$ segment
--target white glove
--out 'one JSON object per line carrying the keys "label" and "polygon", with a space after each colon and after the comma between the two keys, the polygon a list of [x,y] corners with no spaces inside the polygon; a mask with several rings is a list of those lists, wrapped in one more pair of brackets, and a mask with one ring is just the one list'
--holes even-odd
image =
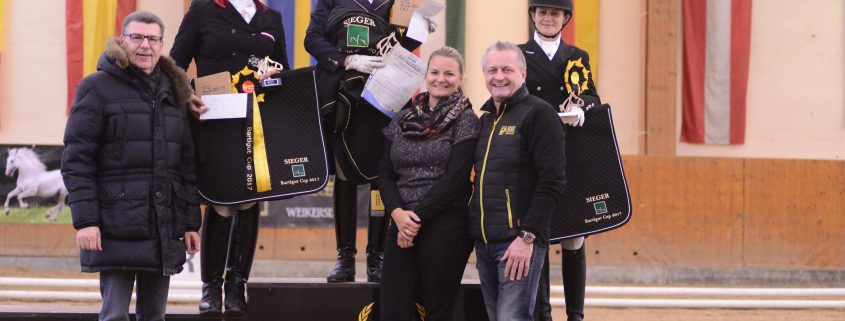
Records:
{"label": "white glove", "polygon": [[562,121],[566,124],[570,126],[577,127],[583,126],[585,122],[585,114],[583,109],[579,107],[575,106],[569,106],[565,112],[574,112],[575,114],[574,116],[570,116],[562,118]]}
{"label": "white glove", "polygon": [[376,69],[384,67],[383,57],[378,56],[356,55],[352,55],[347,57],[346,70],[354,69],[361,72],[369,74],[373,72]]}
{"label": "white glove", "polygon": [[429,34],[433,33],[437,30],[438,24],[432,17],[424,17],[428,22],[428,28]]}

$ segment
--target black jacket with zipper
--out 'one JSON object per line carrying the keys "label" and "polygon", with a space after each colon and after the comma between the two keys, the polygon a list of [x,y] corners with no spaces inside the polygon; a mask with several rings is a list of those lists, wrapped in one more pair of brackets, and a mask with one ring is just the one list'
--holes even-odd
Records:
{"label": "black jacket with zipper", "polygon": [[69,193],[68,202],[71,209],[74,229],[99,226],[103,251],[80,250],[80,261],[83,272],[97,272],[110,270],[151,272],[172,275],[180,272],[186,260],[185,245],[181,239],[187,231],[199,231],[201,223],[195,176],[193,138],[188,122],[187,103],[192,93],[185,72],[170,58],[162,56],[155,67],[161,72],[155,88],[151,88],[138,70],[130,65],[128,54],[114,38],[109,40],[97,66],[98,71],[83,79],[78,86],[65,131],[61,171]]}
{"label": "black jacket with zipper", "polygon": [[566,182],[564,148],[565,134],[558,116],[547,102],[529,94],[524,85],[499,107],[498,114],[492,99],[488,100],[481,109],[486,113],[481,117],[481,129],[475,155],[475,172],[474,192],[470,202],[470,234],[474,239],[489,243],[512,241],[523,230],[534,233],[537,237],[536,243],[547,248],[549,231],[549,218],[563,194]]}

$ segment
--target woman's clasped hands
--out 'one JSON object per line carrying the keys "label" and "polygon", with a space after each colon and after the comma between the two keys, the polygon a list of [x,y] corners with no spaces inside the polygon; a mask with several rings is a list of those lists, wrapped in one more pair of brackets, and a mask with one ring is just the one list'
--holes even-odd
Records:
{"label": "woman's clasped hands", "polygon": [[405,249],[414,246],[413,241],[417,234],[418,234],[421,227],[420,218],[412,211],[407,211],[400,208],[396,208],[391,212],[391,216],[397,226],[398,231],[397,238],[397,243],[400,248]]}

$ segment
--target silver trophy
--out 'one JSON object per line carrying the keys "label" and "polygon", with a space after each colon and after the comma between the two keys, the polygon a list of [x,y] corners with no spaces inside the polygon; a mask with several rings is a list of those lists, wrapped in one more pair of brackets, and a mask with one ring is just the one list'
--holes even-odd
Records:
{"label": "silver trophy", "polygon": [[284,66],[278,62],[274,61],[267,56],[257,64],[257,75],[262,81],[262,86],[267,87],[278,86],[282,84],[281,79],[277,78],[272,78],[269,76],[265,78],[265,74],[266,74],[272,70],[276,70],[280,72],[284,70]]}

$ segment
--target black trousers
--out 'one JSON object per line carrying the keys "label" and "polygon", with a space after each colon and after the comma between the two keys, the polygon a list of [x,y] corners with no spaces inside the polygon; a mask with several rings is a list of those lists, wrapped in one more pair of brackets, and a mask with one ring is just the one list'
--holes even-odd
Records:
{"label": "black trousers", "polygon": [[448,209],[430,222],[423,222],[420,232],[414,240],[414,246],[407,249],[400,249],[397,244],[398,230],[394,222],[390,227],[385,247],[385,255],[380,296],[380,313],[382,321],[400,321],[417,320],[414,316],[416,310],[415,303],[421,304],[425,309],[425,321],[452,320],[454,305],[465,267],[472,249],[472,244],[467,232],[467,208],[463,206]]}

